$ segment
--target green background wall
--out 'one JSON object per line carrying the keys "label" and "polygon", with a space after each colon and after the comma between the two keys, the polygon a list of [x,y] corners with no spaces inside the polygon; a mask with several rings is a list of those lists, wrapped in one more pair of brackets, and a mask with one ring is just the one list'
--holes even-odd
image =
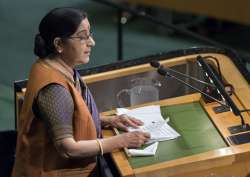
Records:
{"label": "green background wall", "polygon": [[[33,43],[35,34],[38,32],[38,25],[42,17],[51,9],[56,7],[69,6],[77,7],[85,9],[88,12],[90,21],[94,32],[94,38],[96,41],[96,47],[92,50],[92,54],[90,63],[84,67],[90,67],[113,62],[117,60],[116,45],[117,40],[116,35],[116,12],[114,9],[98,4],[89,0],[58,0],[46,1],[28,0],[24,1],[12,0],[0,0],[0,58],[1,62],[0,67],[0,130],[5,130],[14,129],[14,104],[13,83],[15,80],[19,80],[27,78],[31,64],[35,61],[36,58],[33,54]],[[159,29],[150,23],[137,19],[127,24],[124,29],[124,59],[131,59],[148,55],[164,51],[168,51],[173,49],[204,45],[202,43],[183,36],[175,35],[170,36],[165,33],[162,33],[162,29]],[[156,32],[161,30],[161,33]]]}

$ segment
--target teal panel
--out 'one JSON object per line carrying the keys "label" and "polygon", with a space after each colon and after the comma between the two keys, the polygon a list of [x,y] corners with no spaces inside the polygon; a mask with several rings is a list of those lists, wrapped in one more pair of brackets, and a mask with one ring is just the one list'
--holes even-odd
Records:
{"label": "teal panel", "polygon": [[173,106],[161,107],[161,111],[164,118],[170,117],[170,121],[169,123],[181,136],[174,140],[160,142],[155,156],[145,157],[130,157],[129,161],[132,168],[137,168],[162,162],[176,159],[216,149],[222,148],[227,146],[223,139],[218,132],[211,121],[206,113],[203,109],[199,102],[191,103]]}

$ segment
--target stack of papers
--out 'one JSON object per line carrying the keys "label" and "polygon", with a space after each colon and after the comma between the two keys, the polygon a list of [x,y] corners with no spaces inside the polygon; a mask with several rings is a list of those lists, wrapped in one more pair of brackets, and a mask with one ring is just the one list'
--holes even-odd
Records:
{"label": "stack of papers", "polygon": [[[168,124],[169,119],[165,120],[164,119],[161,114],[160,107],[161,106],[155,105],[152,106],[147,106],[134,109],[130,110],[123,108],[117,108],[117,115],[125,114],[129,116],[134,117],[144,122],[144,125],[139,127],[139,128],[134,129],[136,128],[129,127],[128,131],[141,131],[150,133],[151,137],[147,144],[162,141],[174,139],[180,136],[181,135],[177,132],[170,126]],[[155,153],[157,148],[158,144],[153,144],[144,149],[145,150],[138,150],[132,149],[132,153],[130,148],[129,151],[130,155],[138,156],[140,154],[140,156],[145,155],[154,155]],[[151,149],[155,150],[155,152],[153,151],[148,152],[148,149],[153,150]],[[138,153],[138,151],[140,151],[140,153]]]}

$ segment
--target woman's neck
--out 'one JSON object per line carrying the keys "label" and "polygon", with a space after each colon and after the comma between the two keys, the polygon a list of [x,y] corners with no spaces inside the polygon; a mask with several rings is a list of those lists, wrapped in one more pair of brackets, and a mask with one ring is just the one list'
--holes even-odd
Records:
{"label": "woman's neck", "polygon": [[64,60],[59,57],[53,56],[55,57],[48,57],[48,59],[46,59],[43,61],[60,72],[65,76],[73,83],[75,82],[74,77],[74,71],[73,67],[70,67]]}
{"label": "woman's neck", "polygon": [[57,62],[65,68],[70,74],[74,75],[74,69],[73,71],[74,67],[72,66],[71,66],[64,61],[64,60],[59,58],[58,60],[57,58]]}
{"label": "woman's neck", "polygon": [[54,57],[53,58],[54,62],[55,61],[63,67],[73,76],[74,74],[74,67],[75,66],[71,65],[63,59],[60,57],[56,57],[58,56]]}

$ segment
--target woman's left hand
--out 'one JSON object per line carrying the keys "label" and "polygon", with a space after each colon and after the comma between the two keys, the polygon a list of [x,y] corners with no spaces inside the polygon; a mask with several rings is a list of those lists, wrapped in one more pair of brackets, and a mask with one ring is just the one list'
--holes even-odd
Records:
{"label": "woman's left hand", "polygon": [[137,127],[143,125],[143,122],[135,118],[127,116],[128,115],[123,114],[121,115],[108,118],[108,124],[109,126],[117,128],[124,131],[128,131],[128,127],[139,128]]}

